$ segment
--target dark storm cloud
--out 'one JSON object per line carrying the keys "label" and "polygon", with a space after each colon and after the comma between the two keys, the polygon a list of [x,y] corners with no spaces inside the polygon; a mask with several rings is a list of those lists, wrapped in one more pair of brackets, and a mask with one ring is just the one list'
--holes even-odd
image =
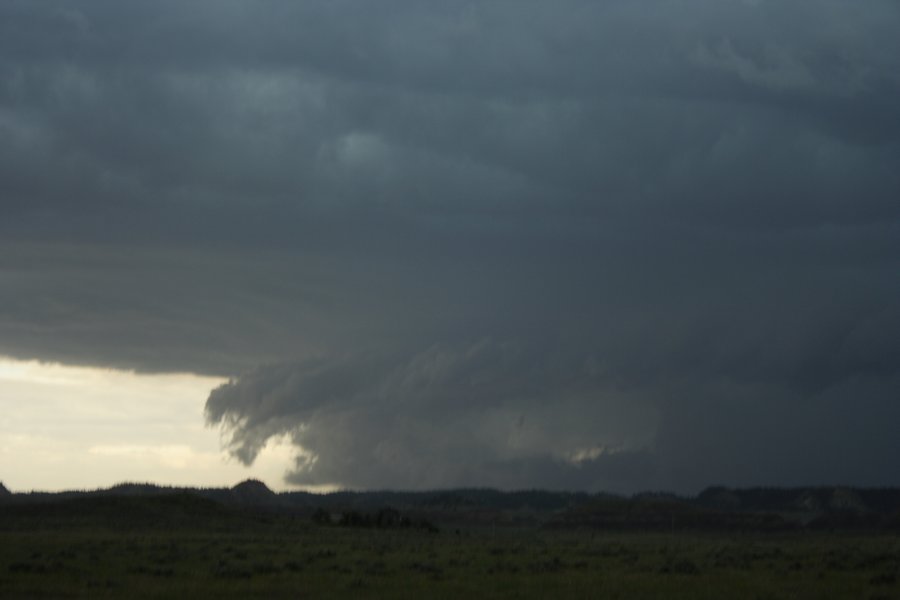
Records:
{"label": "dark storm cloud", "polygon": [[[167,229],[173,213],[196,219],[190,208],[201,202],[235,211],[257,211],[263,202],[269,211],[298,219],[312,211],[362,205],[412,216],[518,210],[536,205],[555,212],[577,209],[596,216],[662,213],[665,219],[681,217],[743,222],[747,218],[783,223],[880,218],[897,213],[889,192],[897,186],[895,141],[900,121],[897,41],[890,26],[897,10],[888,2],[853,11],[843,2],[818,4],[670,3],[572,2],[561,8],[534,3],[449,3],[439,8],[420,3],[271,3],[254,11],[245,3],[164,3],[141,9],[91,1],[76,9],[14,2],[6,9],[3,72],[9,162],[4,177],[13,208],[40,202],[57,212],[70,204],[72,185],[80,191],[79,210],[65,210],[66,218],[93,208],[127,223],[131,211],[146,212],[152,226]],[[221,236],[221,229],[195,227],[181,235]],[[29,223],[46,229],[56,223],[31,211]],[[864,199],[848,200],[848,192],[863,189]],[[232,214],[221,225],[233,236]]]}
{"label": "dark storm cloud", "polygon": [[480,480],[508,487],[539,481],[549,484],[608,453],[635,452],[634,445],[651,439],[654,409],[620,393],[602,379],[595,357],[537,352],[515,344],[482,341],[455,349],[435,346],[411,357],[358,356],[261,369],[214,390],[206,407],[209,421],[223,424],[231,436],[229,448],[241,461],[251,462],[269,437],[287,434],[308,453],[300,457],[290,480],[303,484],[326,484],[344,478],[366,487],[377,487],[387,481],[403,487],[462,485]]}
{"label": "dark storm cloud", "polygon": [[692,489],[705,483],[896,482],[896,443],[886,427],[897,411],[900,322],[900,7],[888,0],[756,1],[378,2],[158,2],[137,6],[94,0],[84,3],[5,1],[0,15],[0,354],[152,370],[192,370],[238,377],[209,396],[207,419],[224,427],[235,455],[248,463],[272,436],[288,435],[302,451],[290,481],[379,487],[469,485]]}

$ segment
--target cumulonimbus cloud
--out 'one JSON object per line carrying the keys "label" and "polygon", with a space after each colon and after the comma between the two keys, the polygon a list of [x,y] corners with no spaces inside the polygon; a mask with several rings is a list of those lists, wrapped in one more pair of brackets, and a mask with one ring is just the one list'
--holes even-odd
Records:
{"label": "cumulonimbus cloud", "polygon": [[[900,8],[892,0],[849,0],[449,1],[319,2],[165,1],[136,5],[94,0],[72,3],[10,0],[0,5],[0,354],[151,371],[185,370],[233,377],[207,402],[207,420],[224,428],[228,450],[247,463],[272,436],[291,435],[300,453],[290,481],[355,486],[495,485],[689,489],[712,481],[738,483],[895,481],[895,436],[886,431],[897,390],[900,221]],[[828,460],[816,460],[814,448],[831,448]]]}

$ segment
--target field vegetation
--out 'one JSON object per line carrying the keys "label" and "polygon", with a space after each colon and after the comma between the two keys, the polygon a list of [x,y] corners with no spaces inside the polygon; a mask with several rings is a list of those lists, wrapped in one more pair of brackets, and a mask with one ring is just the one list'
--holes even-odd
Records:
{"label": "field vegetation", "polygon": [[803,599],[838,598],[878,600],[900,598],[900,536],[882,532],[783,531],[779,532],[609,531],[592,527],[441,525],[406,518],[395,511],[356,515],[312,515],[233,508],[190,494],[84,498],[0,506],[0,598],[203,598],[666,598]]}

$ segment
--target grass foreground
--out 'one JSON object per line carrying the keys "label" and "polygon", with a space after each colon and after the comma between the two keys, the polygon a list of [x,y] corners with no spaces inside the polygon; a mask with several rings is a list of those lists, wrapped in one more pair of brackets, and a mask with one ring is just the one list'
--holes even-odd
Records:
{"label": "grass foreground", "polygon": [[5,598],[264,598],[526,598],[854,599],[885,600],[900,597],[900,539],[897,535],[811,532],[771,533],[606,533],[598,530],[562,531],[534,528],[442,528],[438,533],[421,529],[370,529],[315,525],[307,518],[283,514],[263,514],[224,510],[212,504],[157,499],[116,501],[105,507],[82,510],[68,506],[6,511],[0,517],[0,597]]}

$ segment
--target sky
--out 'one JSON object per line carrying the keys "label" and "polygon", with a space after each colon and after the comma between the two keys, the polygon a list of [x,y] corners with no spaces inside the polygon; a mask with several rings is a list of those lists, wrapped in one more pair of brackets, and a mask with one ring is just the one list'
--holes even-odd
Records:
{"label": "sky", "polygon": [[142,3],[5,0],[0,8],[0,478],[11,489],[84,488],[140,479],[167,484],[228,485],[253,475],[276,489],[428,489],[464,486],[695,493],[709,485],[900,485],[900,44],[900,4],[892,0],[382,0],[162,0]]}

